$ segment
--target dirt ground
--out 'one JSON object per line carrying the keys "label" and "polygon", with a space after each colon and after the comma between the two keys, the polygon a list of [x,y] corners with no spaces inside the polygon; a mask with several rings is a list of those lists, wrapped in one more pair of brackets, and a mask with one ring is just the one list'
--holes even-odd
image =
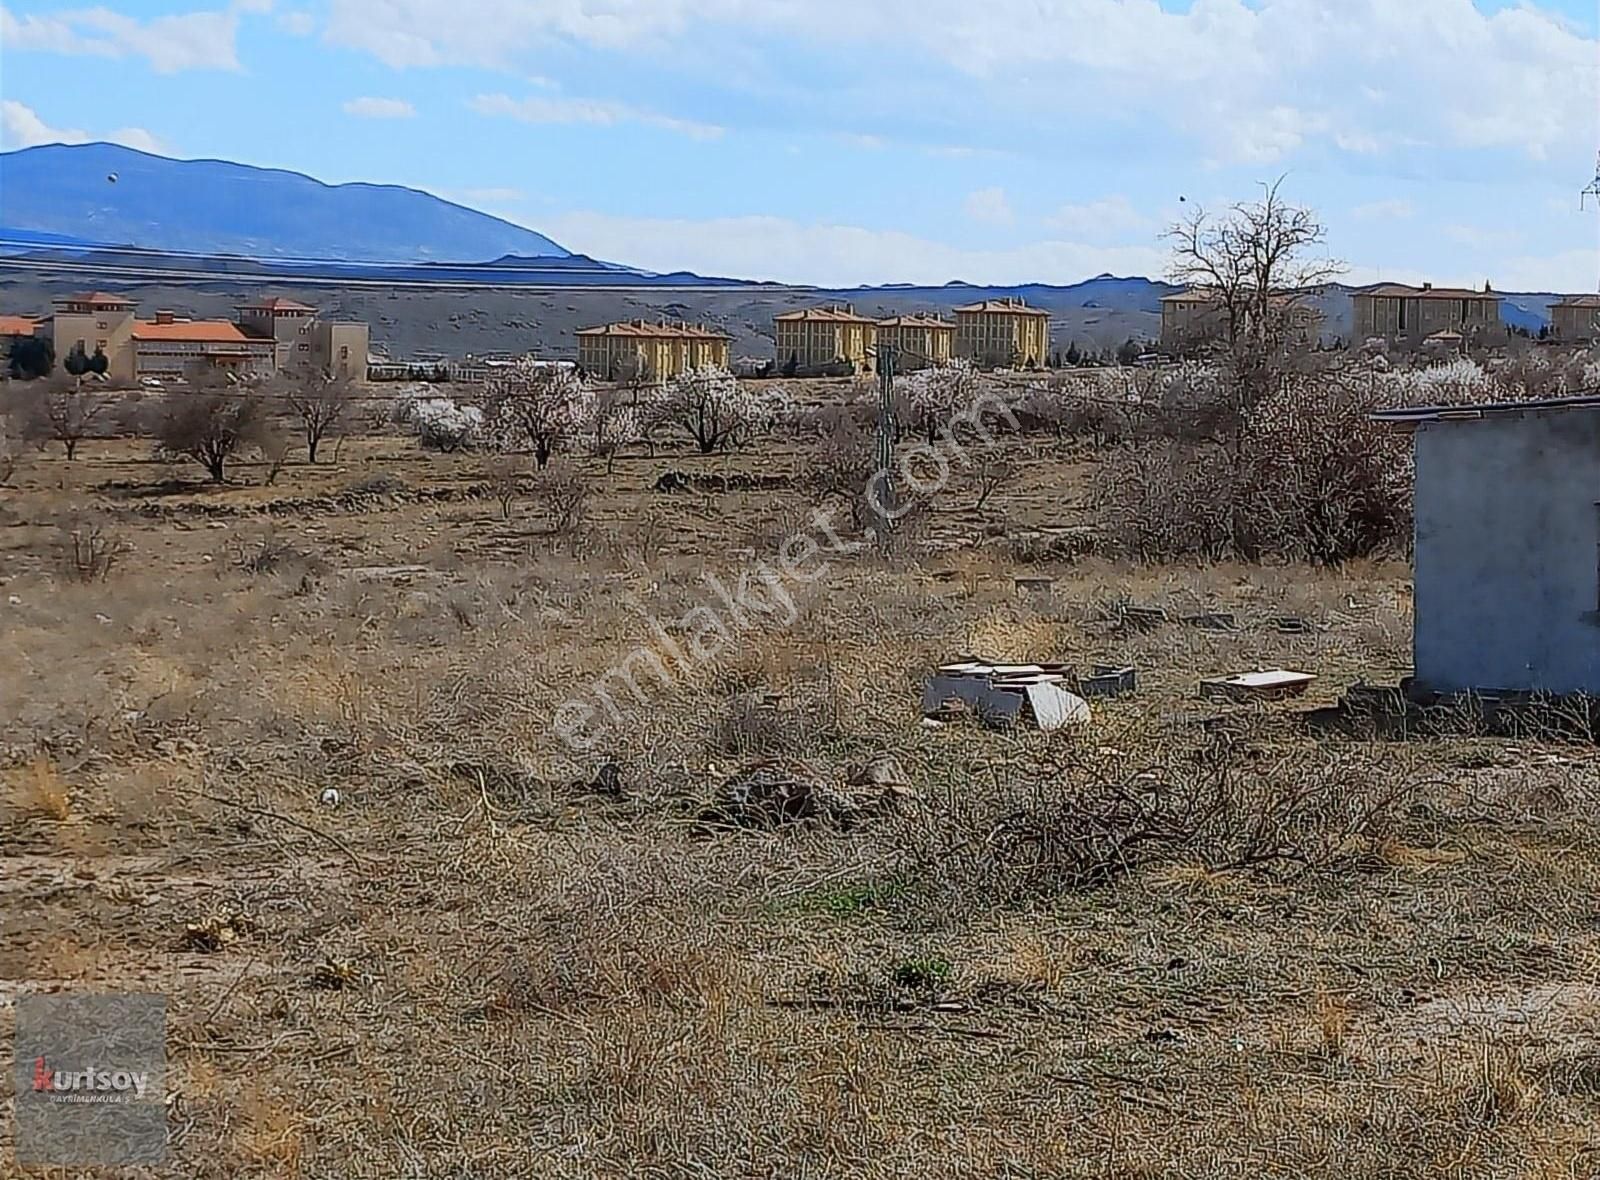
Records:
{"label": "dirt ground", "polygon": [[[525,497],[504,517],[479,457],[425,454],[404,438],[353,439],[317,467],[240,465],[222,489],[126,440],[30,457],[0,503],[0,1026],[9,1037],[15,996],[38,991],[159,991],[168,1001],[169,1161],[146,1176],[259,1177],[1587,1177],[1600,1173],[1600,870],[1593,826],[1600,771],[1593,744],[1454,734],[1405,740],[1314,727],[1305,716],[1357,683],[1396,684],[1410,661],[1407,565],[1136,567],[1068,554],[1091,456],[1030,439],[1010,445],[1018,474],[985,504],[958,478],[913,549],[892,559],[823,547],[787,611],[749,612],[716,659],[678,664],[619,710],[575,751],[557,733],[557,714],[663,631],[683,642],[690,611],[773,563],[815,506],[802,443],[707,459],[679,451],[581,464],[595,492],[584,528],[557,536]],[[920,684],[935,663],[964,656],[1136,665],[1138,692],[1095,701],[1089,728],[1056,736],[920,723]],[[804,820],[748,829],[709,822],[706,808],[759,759],[844,790],[855,767],[893,757],[910,792],[846,827]],[[1202,676],[1282,666],[1319,675],[1306,699],[1238,706],[1197,696]],[[104,580],[74,578],[67,541],[89,512],[118,550]],[[770,478],[743,491],[653,490],[665,471]],[[1166,608],[1165,624],[1129,626],[1127,604]],[[1232,612],[1232,629],[1186,626],[1182,615]],[[21,1173],[0,1120],[0,1174]],[[1054,577],[1049,593],[1017,590],[1017,575]]]}

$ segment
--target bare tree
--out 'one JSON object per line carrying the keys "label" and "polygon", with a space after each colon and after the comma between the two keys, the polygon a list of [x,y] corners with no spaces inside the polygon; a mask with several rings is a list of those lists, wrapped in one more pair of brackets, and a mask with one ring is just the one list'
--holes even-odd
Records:
{"label": "bare tree", "polygon": [[267,431],[263,400],[256,391],[241,387],[223,388],[212,379],[197,379],[188,390],[168,392],[154,410],[152,430],[160,455],[189,457],[203,466],[214,483],[224,482],[227,462],[243,451],[260,444]]}
{"label": "bare tree", "polygon": [[306,445],[308,462],[315,465],[319,447],[325,438],[338,437],[353,409],[352,383],[349,379],[311,368],[305,368],[285,375],[282,382],[284,400],[291,413],[299,420],[301,435]]}
{"label": "bare tree", "polygon": [[996,491],[1012,481],[1016,471],[1008,459],[986,450],[979,453],[973,476],[977,491],[974,510],[981,512]]}
{"label": "bare tree", "polygon": [[1200,207],[1165,233],[1174,253],[1169,276],[1213,303],[1217,330],[1227,351],[1243,410],[1270,396],[1289,356],[1309,343],[1316,319],[1310,300],[1343,271],[1340,263],[1319,255],[1327,232],[1313,211],[1286,203],[1279,195],[1282,179],[1264,186],[1261,200],[1237,203],[1215,218]]}
{"label": "bare tree", "polygon": [[67,461],[72,461],[82,440],[90,436],[97,422],[111,411],[116,403],[115,399],[83,388],[81,376],[54,378],[42,393],[36,394],[30,392],[24,405],[23,430],[25,437],[42,444],[54,440],[63,444]]}
{"label": "bare tree", "polygon": [[486,468],[487,486],[500,505],[502,519],[510,521],[516,499],[522,492],[524,460],[515,455],[499,454],[491,457]]}
{"label": "bare tree", "polygon": [[0,416],[0,487],[6,486],[14,476],[20,464],[20,447],[19,442],[11,430],[6,417]]}
{"label": "bare tree", "polygon": [[1229,377],[1204,405],[1187,407],[1189,431],[1207,437],[1224,449],[1226,522],[1236,552],[1249,547],[1241,511],[1246,438],[1253,412],[1275,395],[1309,354],[1316,325],[1312,297],[1343,270],[1340,264],[1320,254],[1327,230],[1312,211],[1286,203],[1280,196],[1281,179],[1265,186],[1260,200],[1236,203],[1216,218],[1200,208],[1166,232],[1174,254],[1169,276],[1211,303]]}

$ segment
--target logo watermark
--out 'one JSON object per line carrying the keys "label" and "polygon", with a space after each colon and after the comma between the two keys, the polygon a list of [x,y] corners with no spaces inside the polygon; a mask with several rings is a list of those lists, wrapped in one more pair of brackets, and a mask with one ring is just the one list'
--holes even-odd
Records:
{"label": "logo watermark", "polygon": [[165,1053],[165,999],[160,995],[26,995],[17,1001],[14,1072],[16,1157],[19,1163],[58,1165],[134,1165],[160,1162],[166,1154],[167,1122],[164,1089]]}

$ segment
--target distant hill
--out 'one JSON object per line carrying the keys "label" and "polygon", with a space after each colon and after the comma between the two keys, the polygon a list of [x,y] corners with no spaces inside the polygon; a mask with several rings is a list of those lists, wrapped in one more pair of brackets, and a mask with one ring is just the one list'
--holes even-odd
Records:
{"label": "distant hill", "polygon": [[495,217],[410,188],[360,183],[329,185],[302,174],[214,160],[176,160],[106,143],[49,145],[0,154],[0,225],[37,234],[167,251],[402,262],[482,262],[511,255],[546,259],[567,257],[570,252],[544,236]]}

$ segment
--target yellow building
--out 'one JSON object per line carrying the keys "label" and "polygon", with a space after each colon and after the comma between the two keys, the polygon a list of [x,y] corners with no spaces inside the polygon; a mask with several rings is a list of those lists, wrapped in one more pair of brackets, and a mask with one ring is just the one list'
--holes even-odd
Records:
{"label": "yellow building", "polygon": [[583,329],[577,332],[579,351],[578,363],[584,371],[606,380],[622,380],[636,377],[653,381],[663,381],[688,371],[708,366],[726,369],[729,364],[729,336],[699,325],[637,320]]}
{"label": "yellow building", "polygon": [[777,364],[781,369],[804,373],[845,365],[856,373],[872,373],[877,344],[877,323],[869,318],[856,314],[850,305],[809,308],[774,316]]}
{"label": "yellow building", "polygon": [[915,314],[895,317],[878,321],[876,326],[879,349],[892,348],[895,354],[895,372],[907,372],[942,365],[953,358],[956,325],[935,315]]}
{"label": "yellow building", "polygon": [[1020,297],[1003,297],[956,308],[955,356],[979,367],[1041,366],[1049,362],[1049,313],[1042,309],[1028,307]]}

